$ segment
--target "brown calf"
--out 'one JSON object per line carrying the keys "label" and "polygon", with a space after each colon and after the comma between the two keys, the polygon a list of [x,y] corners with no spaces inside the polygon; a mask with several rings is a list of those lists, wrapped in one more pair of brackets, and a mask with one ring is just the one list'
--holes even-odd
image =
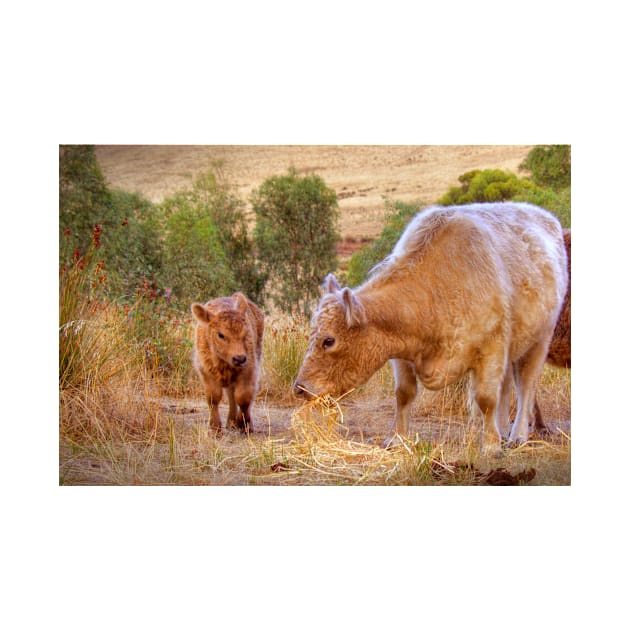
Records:
{"label": "brown calf", "polygon": [[257,391],[261,360],[264,317],[259,308],[238,291],[230,297],[220,297],[204,304],[192,303],[191,310],[197,322],[193,364],[205,388],[210,414],[210,427],[219,435],[221,427],[218,405],[221,400],[223,387],[227,390],[229,408],[226,426],[247,432],[251,430],[250,408]]}
{"label": "brown calf", "polygon": [[[340,395],[367,381],[388,359],[393,363],[396,385],[396,413],[390,436],[408,433],[408,407],[416,396],[418,379],[428,389],[441,389],[470,372],[475,399],[484,416],[484,450],[497,451],[502,439],[513,445],[527,440],[537,384],[567,287],[566,255],[559,221],[545,210],[522,202],[431,208],[419,213],[409,224],[389,257],[375,269],[369,279],[356,289],[342,288],[331,274],[324,282],[325,293],[312,319],[309,347],[295,383],[295,392],[304,396],[325,394]],[[515,376],[518,397],[517,414],[510,431],[509,416],[512,372]]]}

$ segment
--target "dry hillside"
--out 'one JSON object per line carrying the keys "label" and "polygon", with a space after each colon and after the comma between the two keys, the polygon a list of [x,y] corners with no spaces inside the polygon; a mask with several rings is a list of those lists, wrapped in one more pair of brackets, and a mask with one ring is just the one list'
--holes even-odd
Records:
{"label": "dry hillside", "polygon": [[140,194],[157,202],[177,190],[189,187],[195,175],[211,167],[213,163],[220,161],[226,174],[244,200],[269,176],[285,173],[289,167],[295,167],[300,173],[316,173],[337,192],[341,213],[341,233],[343,237],[372,238],[379,234],[382,226],[383,197],[409,202],[432,203],[457,182],[457,176],[472,169],[499,168],[517,173],[519,164],[532,147],[523,145],[413,146],[409,145],[291,146],[287,145],[181,146],[102,145],[97,147],[97,156],[107,180],[112,186]]}

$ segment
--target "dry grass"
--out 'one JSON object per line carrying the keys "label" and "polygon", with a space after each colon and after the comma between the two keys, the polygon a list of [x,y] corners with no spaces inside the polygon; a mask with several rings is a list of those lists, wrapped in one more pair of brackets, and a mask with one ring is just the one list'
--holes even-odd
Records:
{"label": "dry grass", "polygon": [[[258,400],[255,418],[255,433],[247,437],[227,431],[218,440],[209,433],[205,405],[199,400],[166,399],[160,391],[142,384],[141,379],[135,387],[118,386],[94,392],[73,392],[62,394],[60,434],[60,483],[82,485],[476,485],[526,482],[530,485],[570,485],[570,437],[566,431],[546,440],[533,439],[527,446],[505,453],[500,460],[482,458],[479,449],[479,426],[464,419],[430,415],[412,418],[412,438],[384,450],[380,445],[390,423],[389,408],[386,419],[380,412],[381,399],[361,397],[354,401],[319,398],[295,408],[274,406],[263,400]],[[519,480],[518,475],[533,469],[536,476]]]}
{"label": "dry grass", "polygon": [[[106,308],[95,311],[86,323],[85,347],[101,342],[93,336],[100,330],[116,353],[110,354],[118,369],[112,371],[110,362],[92,361],[88,377],[60,390],[60,484],[121,485],[477,485],[490,482],[486,475],[500,467],[513,476],[534,468],[535,476],[528,484],[559,485],[570,484],[570,423],[554,424],[564,432],[544,441],[533,439],[526,447],[506,453],[500,461],[483,459],[479,453],[480,423],[467,420],[467,383],[460,383],[439,392],[421,392],[411,410],[411,438],[384,450],[381,445],[390,427],[394,406],[392,371],[387,364],[364,386],[339,401],[325,396],[297,407],[289,390],[306,348],[306,323],[297,325],[281,317],[268,319],[261,390],[254,408],[254,433],[247,437],[226,430],[219,440],[208,432],[208,414],[200,386],[190,370],[179,369],[183,386],[174,387],[170,378],[162,376],[154,354],[141,353],[121,334],[115,311]],[[546,420],[567,418],[570,413],[570,372],[546,367],[541,383],[540,405]],[[176,327],[176,337],[182,335],[182,326]],[[220,409],[225,419],[225,404]]]}

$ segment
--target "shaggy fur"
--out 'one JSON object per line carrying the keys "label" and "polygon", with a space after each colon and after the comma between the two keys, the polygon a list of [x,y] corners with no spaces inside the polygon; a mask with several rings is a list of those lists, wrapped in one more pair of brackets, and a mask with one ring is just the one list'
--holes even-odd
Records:
{"label": "shaggy fur", "polygon": [[222,431],[218,407],[224,387],[227,391],[229,408],[226,426],[249,432],[251,428],[250,408],[257,391],[261,360],[264,319],[261,310],[238,291],[230,297],[221,297],[203,304],[194,303],[190,308],[197,321],[193,359],[193,364],[205,388],[210,414],[210,427],[218,434]]}
{"label": "shaggy fur", "polygon": [[[547,362],[557,367],[567,368],[571,368],[571,230],[566,228],[563,232],[564,242],[567,254],[568,272],[568,287],[560,315],[555,327],[553,336],[550,345],[547,358]],[[534,409],[535,421],[535,428],[544,433],[549,431],[542,419],[542,415],[537,402]]]}
{"label": "shaggy fur", "polygon": [[[341,288],[333,276],[328,276],[323,286],[325,292],[312,319],[309,347],[295,384],[295,393],[340,395],[367,381],[388,359],[392,361],[396,382],[396,413],[390,436],[408,433],[407,409],[417,394],[417,380],[430,389],[441,389],[470,372],[476,401],[484,416],[484,443],[493,451],[504,438],[515,444],[527,440],[537,384],[567,287],[567,266],[561,226],[554,216],[540,208],[520,202],[431,208],[419,213],[409,224],[391,254],[374,271],[367,281],[356,289]],[[515,375],[518,398],[517,417],[510,431],[509,402],[512,369]]]}

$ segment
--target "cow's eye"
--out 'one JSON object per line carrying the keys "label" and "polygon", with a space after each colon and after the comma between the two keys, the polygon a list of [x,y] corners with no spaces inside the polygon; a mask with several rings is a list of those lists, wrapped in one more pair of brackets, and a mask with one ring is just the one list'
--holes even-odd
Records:
{"label": "cow's eye", "polygon": [[224,340],[225,338],[225,337],[221,332],[217,332],[217,335],[219,339]]}
{"label": "cow's eye", "polygon": [[335,343],[335,339],[332,337],[327,337],[323,339],[322,343],[322,347],[325,349],[331,348]]}

